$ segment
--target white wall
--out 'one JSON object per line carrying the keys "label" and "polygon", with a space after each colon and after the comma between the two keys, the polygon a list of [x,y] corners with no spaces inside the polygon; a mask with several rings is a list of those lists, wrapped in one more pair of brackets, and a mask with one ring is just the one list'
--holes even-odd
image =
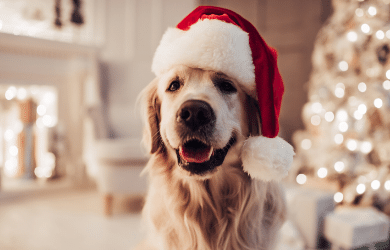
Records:
{"label": "white wall", "polygon": [[174,26],[186,15],[196,7],[196,0],[116,0],[112,1],[106,0],[106,41],[101,54],[102,67],[101,68],[103,96],[108,106],[108,113],[110,118],[110,122],[116,136],[124,137],[127,136],[139,136],[141,131],[141,124],[138,118],[138,111],[136,111],[134,105],[138,94],[154,77],[151,71],[152,58],[161,38],[167,27]]}

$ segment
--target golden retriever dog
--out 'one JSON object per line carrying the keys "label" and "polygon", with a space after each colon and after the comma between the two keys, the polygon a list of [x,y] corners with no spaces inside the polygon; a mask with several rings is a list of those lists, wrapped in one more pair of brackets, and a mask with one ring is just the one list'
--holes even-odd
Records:
{"label": "golden retriever dog", "polygon": [[[250,178],[243,170],[240,151],[245,140],[250,136],[260,135],[259,111],[255,100],[246,94],[235,80],[222,73],[184,66],[176,66],[162,76],[152,81],[141,94],[140,98],[146,126],[144,137],[152,157],[146,167],[150,177],[150,187],[143,213],[151,229],[148,241],[158,249],[203,249],[270,249],[275,239],[276,234],[285,217],[285,208],[282,194],[276,182],[266,182]],[[209,160],[204,162],[191,155],[199,155]]]}
{"label": "golden retriever dog", "polygon": [[278,119],[284,87],[276,62],[276,52],[265,43],[252,25],[236,13],[226,9],[201,5],[173,28],[169,28],[162,38],[153,59],[152,70],[157,76],[141,93],[139,99],[144,125],[143,141],[151,156],[144,172],[149,175],[150,186],[143,211],[143,215],[150,230],[145,249],[170,250],[245,250],[272,249],[278,230],[285,218],[285,207],[282,193],[276,181],[286,176],[294,154],[292,146],[277,136],[279,129]]}

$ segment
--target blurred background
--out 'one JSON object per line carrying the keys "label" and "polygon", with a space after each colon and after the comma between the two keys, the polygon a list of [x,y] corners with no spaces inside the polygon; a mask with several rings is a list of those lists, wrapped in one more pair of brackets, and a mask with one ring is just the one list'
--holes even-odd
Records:
{"label": "blurred background", "polygon": [[151,72],[152,57],[166,28],[174,26],[199,5],[212,5],[230,9],[240,14],[254,25],[268,44],[279,51],[278,63],[285,85],[285,92],[280,119],[281,130],[280,136],[293,144],[297,153],[292,171],[285,181],[290,218],[283,228],[280,249],[325,249],[332,246],[336,249],[388,249],[390,177],[389,173],[390,151],[389,139],[390,67],[387,58],[390,51],[390,17],[389,0],[114,0],[0,0],[0,249],[133,249],[144,237],[140,213],[147,188],[147,180],[139,175],[149,157],[140,146],[142,126],[135,103],[138,94],[155,77]]}

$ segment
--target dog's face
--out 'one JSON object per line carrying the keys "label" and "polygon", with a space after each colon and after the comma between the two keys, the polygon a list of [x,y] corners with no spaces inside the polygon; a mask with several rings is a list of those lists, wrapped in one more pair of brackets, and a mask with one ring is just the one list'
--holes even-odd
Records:
{"label": "dog's face", "polygon": [[148,108],[148,129],[146,135],[149,139],[149,143],[152,145],[150,149],[152,153],[157,153],[159,148],[163,147],[169,157],[176,158],[178,168],[176,171],[192,176],[208,178],[223,164],[236,164],[240,162],[239,154],[243,141],[251,134],[257,134],[259,129],[258,112],[252,98],[248,97],[240,87],[239,83],[222,73],[183,66],[177,66],[152,82],[143,94]]}

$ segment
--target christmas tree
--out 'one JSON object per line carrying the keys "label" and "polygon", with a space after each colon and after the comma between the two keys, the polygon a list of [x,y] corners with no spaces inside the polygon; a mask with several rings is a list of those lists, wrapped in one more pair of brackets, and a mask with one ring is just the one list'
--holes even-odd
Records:
{"label": "christmas tree", "polygon": [[303,108],[302,116],[306,129],[295,133],[293,139],[297,153],[292,172],[293,181],[303,185],[310,185],[310,183],[322,183],[325,187],[334,188],[336,193],[334,197],[335,201],[341,204],[374,206],[390,215],[390,58],[390,0],[333,0],[334,10],[333,14],[318,34],[312,58],[313,68],[308,85],[308,101]]}

